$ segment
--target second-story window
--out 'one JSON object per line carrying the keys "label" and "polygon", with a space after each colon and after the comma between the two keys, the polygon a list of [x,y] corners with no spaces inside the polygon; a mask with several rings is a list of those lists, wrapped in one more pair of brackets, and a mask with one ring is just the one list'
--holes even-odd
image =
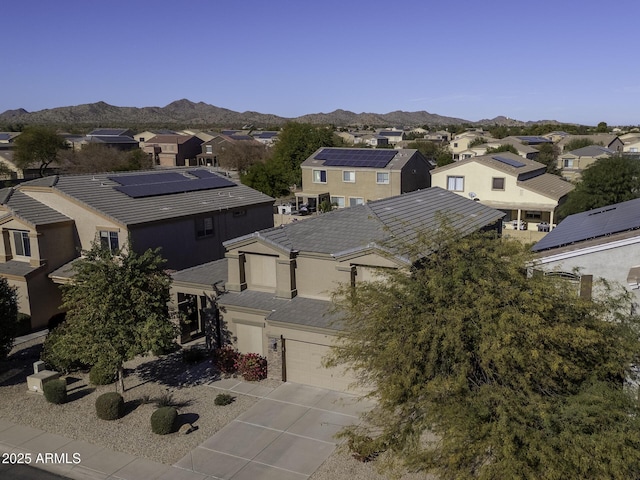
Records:
{"label": "second-story window", "polygon": [[100,231],[99,234],[100,239],[101,247],[105,249],[108,249],[113,252],[117,251],[119,249],[119,245],[118,232],[112,231]]}
{"label": "second-story window", "polygon": [[355,171],[343,171],[343,182],[352,183],[356,182],[355,177]]}
{"label": "second-story window", "polygon": [[389,173],[387,172],[377,172],[376,175],[376,183],[381,184],[389,184]]}
{"label": "second-story window", "polygon": [[501,177],[496,177],[492,178],[492,190],[505,190],[505,178]]}
{"label": "second-story window", "polygon": [[573,159],[569,158],[565,158],[564,160],[563,158],[563,167],[566,168],[573,168]]}
{"label": "second-story window", "polygon": [[31,251],[29,233],[25,231],[13,231],[13,235],[15,250],[15,254],[18,256],[31,257]]}
{"label": "second-story window", "polygon": [[196,236],[199,238],[210,236],[214,234],[213,221],[213,217],[203,217],[199,218],[196,218],[195,222],[196,224]]}
{"label": "second-story window", "polygon": [[448,176],[447,179],[447,190],[452,191],[464,191],[464,177],[460,176]]}
{"label": "second-story window", "polygon": [[313,170],[313,182],[316,183],[325,183],[327,182],[326,177],[326,170]]}
{"label": "second-story window", "polygon": [[206,153],[208,154],[212,154],[212,145],[206,145]]}

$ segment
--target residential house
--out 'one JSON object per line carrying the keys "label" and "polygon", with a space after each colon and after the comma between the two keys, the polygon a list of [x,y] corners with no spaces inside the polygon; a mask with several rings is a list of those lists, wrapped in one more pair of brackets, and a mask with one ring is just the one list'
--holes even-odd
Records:
{"label": "residential house", "polygon": [[25,182],[16,187],[0,190],[0,228],[3,240],[0,244],[0,274],[19,290],[20,311],[31,315],[33,328],[46,327],[51,317],[60,312],[60,293],[56,284],[70,280],[70,263],[97,240],[110,249],[125,248],[129,245],[138,252],[160,247],[168,269],[182,269],[224,257],[223,242],[256,230],[273,226],[273,199],[261,193],[204,169],[185,169],[168,172],[156,171],[110,174],[60,176],[56,175]]}
{"label": "residential house", "polygon": [[278,138],[279,132],[275,131],[263,131],[259,132],[254,132],[250,135],[256,140],[266,146],[270,147],[274,145]]}
{"label": "residential house", "polygon": [[4,150],[13,149],[14,145],[15,138],[19,136],[21,132],[0,132],[0,150]]}
{"label": "residential house", "polygon": [[636,303],[640,303],[640,214],[640,198],[568,216],[551,232],[533,246],[536,267],[551,275],[559,275],[582,286],[583,294],[590,294],[592,282],[600,278],[623,285],[627,289],[635,296]]}
{"label": "residential house", "polygon": [[331,203],[339,208],[358,205],[374,200],[385,198],[429,187],[431,182],[429,172],[433,167],[417,149],[392,149],[320,148],[301,164],[302,176],[302,192],[296,192],[296,205],[309,204],[312,208],[320,205],[322,196],[329,196]]}
{"label": "residential house", "polygon": [[143,150],[152,157],[155,165],[164,167],[189,166],[197,165],[197,157],[201,150],[202,141],[198,137],[191,135],[179,135],[158,135],[146,141],[145,146]]}
{"label": "residential house", "polygon": [[218,134],[211,139],[201,144],[201,152],[197,154],[197,165],[203,165],[217,167],[221,164],[218,157],[227,149],[241,142],[248,142],[261,147],[262,144],[249,135],[235,135],[231,136],[220,134]]}
{"label": "residential house", "polygon": [[498,148],[504,145],[509,145],[516,149],[519,156],[534,160],[539,153],[539,150],[526,144],[521,142],[517,137],[507,137],[500,139],[486,138],[486,143],[470,147],[466,150],[459,153],[459,160],[461,160],[472,157],[485,155],[488,149],[493,148]]}
{"label": "residential house", "polygon": [[151,131],[147,130],[133,135],[134,140],[138,142],[140,148],[144,150],[145,144],[146,146],[146,141],[150,139],[159,135],[173,135],[178,134],[174,131],[170,130],[155,130]]}
{"label": "residential house", "polygon": [[577,139],[584,139],[589,140],[592,144],[606,147],[616,152],[623,152],[624,142],[615,134],[593,134],[591,135],[569,135],[561,139],[557,144],[559,146],[561,153],[564,153],[566,144]]}
{"label": "residential house", "polygon": [[460,158],[460,154],[464,152],[470,148],[470,144],[478,138],[486,139],[486,141],[494,140],[486,134],[488,133],[481,130],[474,130],[472,131],[467,131],[457,135],[455,135],[449,145],[449,149],[451,150],[453,159],[456,160]]}
{"label": "residential house", "polygon": [[390,145],[394,145],[406,138],[404,131],[400,130],[382,130],[377,133],[377,135],[387,138]]}
{"label": "residential house", "polygon": [[[334,343],[341,328],[340,315],[332,310],[331,294],[339,284],[350,284],[358,288],[359,283],[375,279],[379,268],[406,268],[411,265],[398,246],[412,244],[418,232],[428,234],[438,229],[443,217],[463,234],[483,229],[500,230],[503,213],[438,188],[429,188],[345,209],[333,211],[304,221],[261,231],[225,242],[226,260],[174,274],[173,296],[176,303],[195,304],[202,315],[212,298],[217,298],[222,318],[213,325],[213,338],[230,338],[242,353],[257,353],[267,357],[269,377],[347,392],[353,377],[339,368],[324,368],[321,361]],[[225,290],[223,294],[217,295],[215,290]]]}
{"label": "residential house", "polygon": [[555,131],[542,135],[543,137],[548,139],[552,141],[555,145],[556,144],[566,137],[570,136],[570,134],[566,132],[562,131]]}
{"label": "residential house", "polygon": [[134,139],[134,135],[133,131],[126,129],[100,128],[102,129],[96,129],[86,135],[77,135],[67,134],[63,135],[70,149],[78,151],[88,144],[93,143],[99,144],[120,150],[126,151],[139,148],[139,144],[138,140]]}
{"label": "residential house", "polygon": [[484,155],[463,160],[431,170],[432,184],[500,210],[506,213],[505,221],[519,229],[538,228],[553,228],[556,208],[564,201],[567,194],[574,188],[572,184],[555,175],[546,173],[546,166],[541,163],[521,157],[509,152],[502,152],[498,154]]}
{"label": "residential house", "polygon": [[580,180],[582,172],[586,168],[594,163],[598,160],[604,158],[608,158],[616,154],[614,150],[598,145],[591,145],[586,147],[580,148],[560,155],[558,159],[558,167],[561,171],[564,178],[570,181],[576,181]]}

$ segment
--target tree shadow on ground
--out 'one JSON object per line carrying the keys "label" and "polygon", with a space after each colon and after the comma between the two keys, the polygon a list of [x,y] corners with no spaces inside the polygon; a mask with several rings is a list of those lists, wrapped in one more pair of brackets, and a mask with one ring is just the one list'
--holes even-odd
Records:
{"label": "tree shadow on ground", "polygon": [[188,364],[183,361],[182,356],[180,352],[176,352],[145,363],[140,365],[130,372],[135,374],[145,382],[155,382],[168,387],[189,387],[204,384],[221,378],[220,373],[217,368],[213,365],[211,358],[207,358],[201,362],[193,364]]}
{"label": "tree shadow on ground", "polygon": [[179,414],[176,420],[176,429],[181,429],[179,428],[183,425],[188,424],[192,425],[199,419],[199,415],[195,413],[185,413],[183,414]]}
{"label": "tree shadow on ground", "polygon": [[40,360],[40,356],[42,349],[42,345],[38,344],[17,351],[11,355],[5,360],[0,363],[0,386],[11,386],[26,382],[26,377],[33,374],[33,363]]}
{"label": "tree shadow on ground", "polygon": [[84,388],[81,387],[72,389],[71,393],[67,393],[67,403],[74,402],[72,401],[78,400],[94,392],[96,388]]}

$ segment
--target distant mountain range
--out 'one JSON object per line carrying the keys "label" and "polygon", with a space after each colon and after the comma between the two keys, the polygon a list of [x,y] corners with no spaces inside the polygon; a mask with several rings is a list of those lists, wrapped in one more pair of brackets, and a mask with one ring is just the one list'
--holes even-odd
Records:
{"label": "distant mountain range", "polygon": [[164,107],[118,107],[101,102],[29,112],[23,109],[8,110],[0,115],[0,124],[34,124],[79,125],[110,127],[143,125],[222,126],[238,126],[251,125],[255,128],[281,125],[289,121],[295,121],[315,124],[389,126],[441,125],[468,124],[490,125],[497,124],[508,126],[523,125],[538,123],[558,123],[553,121],[535,122],[524,122],[511,119],[502,116],[477,122],[434,114],[424,111],[412,112],[396,111],[384,114],[368,113],[358,113],[342,110],[336,110],[330,113],[309,114],[293,118],[289,118],[249,111],[241,113],[200,102],[195,103],[185,98],[171,103]]}

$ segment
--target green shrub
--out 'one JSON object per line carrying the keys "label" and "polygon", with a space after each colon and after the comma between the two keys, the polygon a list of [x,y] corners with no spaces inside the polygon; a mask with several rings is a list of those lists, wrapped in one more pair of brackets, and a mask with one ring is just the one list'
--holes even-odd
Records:
{"label": "green shrub", "polygon": [[107,385],[112,383],[116,381],[117,375],[116,368],[106,362],[99,362],[92,367],[89,374],[89,379],[92,384],[97,385]]}
{"label": "green shrub", "polygon": [[157,409],[151,416],[151,427],[153,432],[160,435],[168,434],[174,431],[177,417],[177,411],[174,407],[166,406]]}
{"label": "green shrub", "polygon": [[224,393],[220,393],[222,394],[218,394],[214,400],[215,405],[219,405],[222,406],[231,404],[235,399],[232,395]]}
{"label": "green shrub", "polygon": [[182,350],[182,358],[185,363],[190,364],[194,364],[202,362],[207,357],[207,353],[203,349],[196,347],[186,349]]}
{"label": "green shrub", "polygon": [[66,402],[67,398],[67,385],[65,380],[59,379],[55,379],[44,383],[43,387],[43,391],[45,399],[49,402],[55,404],[61,404]]}
{"label": "green shrub", "polygon": [[44,343],[41,358],[50,369],[61,372],[66,373],[87,368],[88,366],[78,359],[77,345],[65,333],[67,328],[66,324],[62,324],[49,332]]}
{"label": "green shrub", "polygon": [[118,392],[108,392],[101,395],[97,398],[95,403],[97,416],[101,419],[106,420],[114,420],[120,418],[124,415],[124,399]]}

